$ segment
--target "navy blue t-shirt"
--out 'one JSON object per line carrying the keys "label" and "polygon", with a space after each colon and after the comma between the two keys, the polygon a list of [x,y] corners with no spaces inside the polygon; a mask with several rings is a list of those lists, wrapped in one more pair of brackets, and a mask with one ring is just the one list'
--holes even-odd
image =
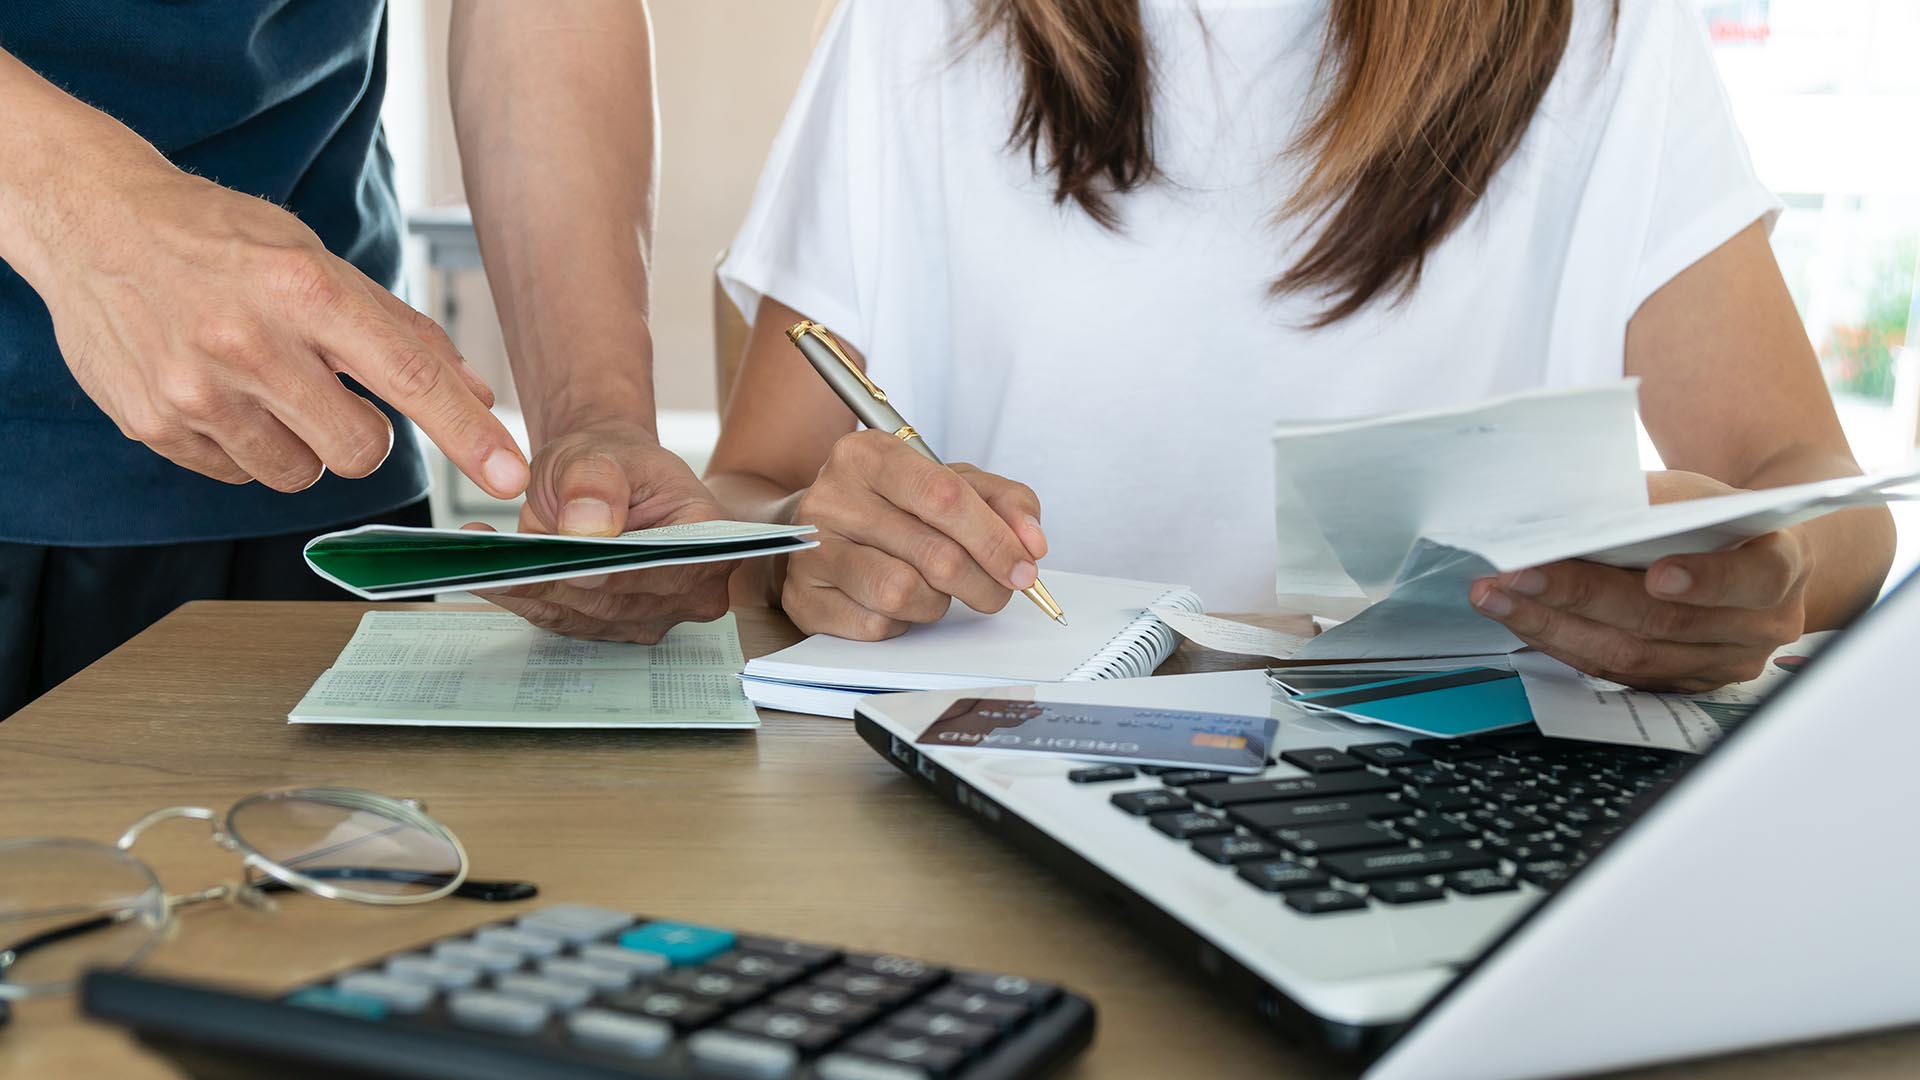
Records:
{"label": "navy blue t-shirt", "polygon": [[[73,96],[119,119],[184,169],[291,209],[337,254],[385,285],[396,283],[400,256],[399,216],[379,114],[385,79],[385,0],[6,0],[0,3],[0,46]],[[232,486],[183,469],[124,435],[75,383],[59,353],[48,312],[30,286],[0,261],[0,540],[70,546],[130,545],[271,535],[311,530],[375,515],[418,498],[427,490],[426,468],[412,427],[389,409],[396,431],[393,454],[374,475],[352,481],[329,474],[307,491],[285,495],[257,483]]]}

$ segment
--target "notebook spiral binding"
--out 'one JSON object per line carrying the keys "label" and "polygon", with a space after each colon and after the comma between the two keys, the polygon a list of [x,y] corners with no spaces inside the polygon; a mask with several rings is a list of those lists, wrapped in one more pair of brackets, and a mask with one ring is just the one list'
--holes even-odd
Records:
{"label": "notebook spiral binding", "polygon": [[[1179,637],[1168,625],[1148,611],[1144,611],[1063,680],[1067,682],[1146,677],[1171,655],[1178,646]],[[1155,600],[1155,606],[1169,606],[1202,614],[1203,606],[1197,594],[1187,589],[1174,589]]]}

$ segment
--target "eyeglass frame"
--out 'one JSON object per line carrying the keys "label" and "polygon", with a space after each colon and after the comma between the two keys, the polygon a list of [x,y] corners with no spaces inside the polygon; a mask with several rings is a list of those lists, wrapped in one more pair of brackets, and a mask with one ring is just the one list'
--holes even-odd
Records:
{"label": "eyeglass frame", "polygon": [[[382,906],[402,906],[436,901],[455,894],[485,901],[521,900],[537,894],[537,887],[527,882],[469,882],[470,861],[464,847],[450,829],[427,814],[424,801],[383,795],[362,789],[331,787],[284,787],[255,792],[236,801],[216,823],[219,812],[202,806],[178,806],[152,811],[131,824],[112,845],[80,838],[32,837],[0,842],[0,851],[36,845],[67,846],[114,852],[145,877],[151,891],[158,893],[160,912],[152,936],[121,965],[129,968],[142,962],[158,943],[180,909],[225,897],[255,908],[271,908],[270,892],[298,890],[323,898]],[[457,859],[457,869],[438,887],[426,893],[406,895],[365,894],[344,890],[271,859],[234,832],[234,814],[261,799],[308,796],[351,810],[375,811],[447,841]],[[129,850],[146,829],[161,822],[180,818],[209,821],[215,844],[242,856],[242,880],[177,895],[166,892],[152,866]],[[30,951],[115,924],[139,910],[139,905],[128,906],[38,933],[0,948],[0,976]],[[0,979],[0,1004],[60,991],[29,988]]]}

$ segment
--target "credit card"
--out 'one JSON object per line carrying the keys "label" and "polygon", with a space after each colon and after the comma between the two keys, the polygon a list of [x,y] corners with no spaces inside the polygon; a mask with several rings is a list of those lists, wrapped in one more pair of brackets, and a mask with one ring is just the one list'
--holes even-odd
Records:
{"label": "credit card", "polygon": [[920,734],[918,744],[951,748],[1034,753],[1115,763],[1198,768],[1228,772],[1257,773],[1264,767],[1273,743],[1278,721],[1270,717],[1191,711],[977,697],[958,700]]}

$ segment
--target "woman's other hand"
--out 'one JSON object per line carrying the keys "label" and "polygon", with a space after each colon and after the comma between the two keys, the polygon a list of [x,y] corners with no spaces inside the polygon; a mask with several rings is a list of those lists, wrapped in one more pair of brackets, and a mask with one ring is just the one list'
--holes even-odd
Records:
{"label": "woman's other hand", "polygon": [[[1476,609],[1504,625],[1525,643],[1584,672],[1641,689],[1668,692],[1701,692],[1759,676],[1773,650],[1802,636],[1806,627],[1805,590],[1812,570],[1811,549],[1796,528],[1762,535],[1727,551],[1664,557],[1642,572],[1573,559],[1475,581],[1469,597]],[[1708,477],[1688,472],[1649,473],[1650,496],[1657,503],[1727,494],[1737,490]]]}

